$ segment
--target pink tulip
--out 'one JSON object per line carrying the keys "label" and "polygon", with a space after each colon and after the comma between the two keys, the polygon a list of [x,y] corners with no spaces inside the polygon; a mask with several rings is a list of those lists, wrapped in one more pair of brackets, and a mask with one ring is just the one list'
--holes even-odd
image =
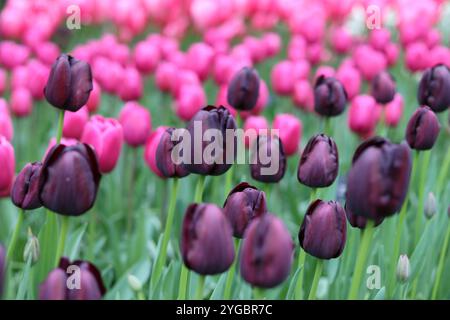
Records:
{"label": "pink tulip", "polygon": [[398,93],[396,93],[393,100],[384,106],[384,120],[386,124],[387,125],[391,127],[396,127],[400,121],[402,117],[404,107],[404,103],[402,95]]}
{"label": "pink tulip", "polygon": [[325,13],[318,7],[311,7],[306,10],[297,10],[293,12],[288,23],[290,29],[292,33],[299,33],[310,43],[316,43],[320,41],[323,37],[325,33]]}
{"label": "pink tulip", "polygon": [[406,66],[409,70],[413,72],[420,71],[426,69],[430,64],[430,60],[429,62],[430,56],[429,51],[427,47],[424,43],[420,42],[410,43],[406,49],[405,56],[405,62]]}
{"label": "pink tulip", "polygon": [[290,61],[284,60],[286,61],[281,61],[276,64],[273,68],[271,72],[271,82],[273,90],[279,95],[289,95],[292,93],[295,80],[295,76],[292,71],[294,64]]}
{"label": "pink tulip", "polygon": [[127,67],[123,75],[123,82],[119,89],[119,95],[122,100],[126,102],[127,101],[139,100],[142,95],[143,89],[143,81],[141,76],[139,72],[135,68],[131,67]]}
{"label": "pink tulip", "polygon": [[48,79],[50,71],[49,67],[43,64],[40,61],[32,59],[27,65],[28,69],[28,88],[33,98],[37,100],[40,100],[44,98],[44,89]]}
{"label": "pink tulip", "polygon": [[353,43],[353,39],[351,34],[344,28],[342,27],[334,28],[331,39],[331,44],[333,48],[337,53],[342,54],[348,53],[352,47]]}
{"label": "pink tulip", "polygon": [[[66,146],[71,146],[75,145],[80,142],[76,139],[62,137],[60,143]],[[49,152],[56,144],[56,138],[54,137],[52,137],[49,141],[47,148],[42,159],[43,162]]]}
{"label": "pink tulip", "polygon": [[23,88],[19,88],[12,91],[10,102],[11,109],[13,114],[18,117],[24,117],[29,115],[32,111],[33,106],[33,102],[31,94],[28,89]]}
{"label": "pink tulip", "polygon": [[93,74],[95,78],[101,86],[103,90],[109,93],[117,93],[124,84],[124,68],[118,63],[112,61],[102,57],[98,57],[94,62],[92,66]]}
{"label": "pink tulip", "polygon": [[4,96],[3,95],[6,90],[7,84],[7,76],[6,71],[0,68],[0,96]]}
{"label": "pink tulip", "polygon": [[352,101],[349,109],[348,122],[349,128],[360,136],[364,138],[368,137],[372,134],[375,129],[377,122],[377,105],[375,100],[372,96],[368,95],[360,95],[355,97]]}
{"label": "pink tulip", "polygon": [[274,32],[270,32],[265,34],[264,34],[262,38],[262,44],[265,48],[265,51],[268,57],[270,58],[275,56],[278,55],[281,50],[282,41],[280,36],[276,33]]}
{"label": "pink tulip", "polygon": [[305,80],[301,80],[296,82],[294,86],[293,97],[293,101],[295,106],[301,109],[309,112],[313,112],[314,108],[314,94],[313,89],[309,81]]}
{"label": "pink tulip", "polygon": [[367,45],[361,45],[354,51],[353,55],[353,59],[356,66],[365,80],[369,80],[370,81],[373,77],[386,68],[387,64],[386,58],[383,54]]}
{"label": "pink tulip", "polygon": [[384,51],[388,66],[392,66],[395,65],[398,59],[399,54],[400,50],[398,45],[394,43],[389,43],[384,49]]}
{"label": "pink tulip", "polygon": [[319,42],[315,43],[313,43],[308,45],[306,52],[306,57],[309,62],[313,65],[320,63],[323,59],[325,55],[323,44]]}
{"label": "pink tulip", "polygon": [[176,113],[178,117],[185,121],[189,121],[198,111],[206,105],[207,100],[206,95],[201,85],[188,83],[181,85],[178,95],[176,99]]}
{"label": "pink tulip", "polygon": [[81,140],[83,142],[92,145],[97,155],[101,173],[109,173],[114,169],[118,161],[121,152],[123,141],[123,130],[121,124],[116,119],[110,118],[105,118],[100,115],[93,115],[84,128]]}
{"label": "pink tulip", "polygon": [[212,48],[208,45],[204,43],[193,43],[189,48],[187,52],[187,60],[190,61],[189,65],[189,69],[195,72],[200,80],[203,81],[208,77],[214,57],[214,52]]}
{"label": "pink tulip", "polygon": [[142,41],[137,44],[134,50],[134,62],[137,68],[141,73],[145,74],[149,74],[153,72],[159,63],[161,59],[161,54],[160,50],[157,46],[153,44],[148,41]]}
{"label": "pink tulip", "polygon": [[30,50],[26,46],[15,43],[11,41],[2,41],[0,44],[0,65],[2,65],[6,68],[11,70],[20,65],[23,65],[27,60],[30,54]]}
{"label": "pink tulip", "polygon": [[273,124],[273,129],[279,129],[279,135],[281,141],[282,141],[285,153],[288,156],[295,154],[297,152],[301,137],[302,133],[302,125],[299,119],[293,115],[289,114],[279,114],[275,116]]}
{"label": "pink tulip", "polygon": [[215,59],[213,66],[212,72],[214,80],[218,85],[223,85],[227,84],[229,80],[230,80],[232,75],[231,74],[232,67],[234,63],[234,59],[227,55],[218,55]]}
{"label": "pink tulip", "polygon": [[64,117],[63,132],[63,136],[67,138],[80,139],[83,133],[84,128],[89,119],[89,115],[87,107],[83,106],[82,108],[75,112],[66,112]]}
{"label": "pink tulip", "polygon": [[441,41],[441,35],[439,31],[435,29],[429,30],[426,36],[425,42],[429,49],[431,49],[438,45]]}
{"label": "pink tulip", "polygon": [[350,100],[358,94],[359,94],[361,85],[361,77],[359,71],[355,68],[351,66],[341,65],[336,74],[336,78],[342,83],[347,93],[348,99]]}
{"label": "pink tulip", "polygon": [[26,28],[27,20],[25,16],[26,12],[21,10],[18,8],[11,8],[7,6],[0,11],[0,35],[1,35],[7,38],[20,38]]}
{"label": "pink tulip", "polygon": [[20,88],[27,88],[29,83],[28,81],[29,75],[29,71],[27,67],[25,66],[18,66],[12,70],[11,77],[11,90],[14,90]]}
{"label": "pink tulip", "polygon": [[389,30],[384,28],[380,28],[382,29],[375,29],[371,31],[369,38],[369,42],[372,47],[376,50],[383,51],[384,49],[390,42],[391,35]]}
{"label": "pink tulip", "polygon": [[287,49],[287,55],[289,60],[293,61],[302,60],[306,58],[307,43],[305,39],[301,36],[295,35],[297,36],[292,37],[292,38],[289,43]]}
{"label": "pink tulip", "polygon": [[15,172],[15,158],[13,146],[11,144],[5,137],[0,135],[0,169],[1,167],[0,174],[0,197],[6,197],[10,195],[10,191],[13,183]]}
{"label": "pink tulip", "polygon": [[[235,118],[236,116],[238,111],[228,104],[227,96],[228,88],[228,86],[227,85],[223,85],[221,86],[220,86],[216,97],[215,104],[217,106],[222,106],[226,108]],[[242,111],[240,114],[242,115]]]}
{"label": "pink tulip", "polygon": [[256,64],[261,62],[266,58],[267,54],[265,50],[265,47],[260,39],[257,38],[252,36],[248,36],[243,39],[243,45],[247,48],[251,58],[252,62]]}
{"label": "pink tulip", "polygon": [[160,126],[153,132],[151,134],[147,140],[146,145],[145,143],[144,158],[145,160],[150,169],[158,176],[161,178],[165,178],[164,177],[157,167],[156,162],[156,153],[162,134],[166,131],[167,127],[161,126]]}
{"label": "pink tulip", "polygon": [[269,126],[266,118],[262,116],[250,116],[245,120],[244,127],[245,135],[244,139],[245,147],[248,147],[247,148],[252,145],[254,140],[260,133],[263,134],[268,132],[263,130],[268,130]]}
{"label": "pink tulip", "polygon": [[144,107],[138,104],[137,102],[132,101],[126,103],[122,109],[119,116],[119,121],[122,126],[124,134],[124,138],[126,143],[133,147],[137,147],[141,145],[144,145],[147,139],[150,134],[151,128],[151,116],[149,111]]}
{"label": "pink tulip", "polygon": [[430,67],[439,64],[444,64],[448,66],[446,67],[450,67],[450,49],[447,47],[439,45],[440,46],[436,46],[430,51],[429,64]]}
{"label": "pink tulip", "polygon": [[171,63],[164,62],[160,64],[159,64],[155,72],[155,83],[159,90],[163,92],[170,92],[173,82],[176,81],[177,73],[178,73],[178,69],[175,65]]}
{"label": "pink tulip", "polygon": [[49,66],[51,66],[60,54],[60,50],[58,46],[55,43],[51,42],[47,42],[37,45],[34,49],[35,53],[39,60],[43,63]]}
{"label": "pink tulip", "polygon": [[89,98],[86,104],[86,106],[89,112],[92,113],[96,112],[101,102],[101,89],[98,83],[94,79],[93,82],[93,89],[90,94]]}
{"label": "pink tulip", "polygon": [[334,68],[333,67],[324,65],[317,68],[314,78],[315,79],[314,82],[321,76],[330,77],[334,77],[336,72]]}
{"label": "pink tulip", "polygon": [[180,70],[178,70],[176,78],[174,80],[171,85],[171,94],[175,97],[179,97],[180,93],[181,87],[185,85],[192,85],[201,86],[200,80],[199,79],[196,73],[190,70],[184,69]]}
{"label": "pink tulip", "polygon": [[0,136],[4,136],[8,141],[12,141],[13,135],[14,130],[13,125],[8,108],[8,106],[6,100],[2,98],[0,98]]}

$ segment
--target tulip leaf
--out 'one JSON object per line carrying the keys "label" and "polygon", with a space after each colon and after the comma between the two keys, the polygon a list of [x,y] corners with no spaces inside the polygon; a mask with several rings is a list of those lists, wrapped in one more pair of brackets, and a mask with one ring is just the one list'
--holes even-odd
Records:
{"label": "tulip leaf", "polygon": [[287,300],[291,300],[295,298],[295,292],[297,281],[298,276],[300,272],[303,268],[303,266],[299,268],[298,268],[291,278],[289,288],[285,298]]}
{"label": "tulip leaf", "polygon": [[385,287],[383,286],[376,294],[373,299],[374,300],[384,300],[385,298]]}
{"label": "tulip leaf", "polygon": [[21,281],[20,281],[18,290],[16,298],[16,300],[23,300],[26,298],[27,292],[29,289],[29,283],[30,275],[32,272],[31,268],[32,264],[32,257],[30,256],[27,261],[22,273]]}
{"label": "tulip leaf", "polygon": [[222,274],[221,274],[217,283],[211,295],[210,300],[218,300],[223,299],[223,293],[228,273],[226,272]]}
{"label": "tulip leaf", "polygon": [[87,223],[84,223],[77,229],[71,234],[67,242],[66,243],[66,252],[68,252],[68,256],[71,261],[77,259],[79,254],[80,247],[82,239],[86,231],[87,227]]}

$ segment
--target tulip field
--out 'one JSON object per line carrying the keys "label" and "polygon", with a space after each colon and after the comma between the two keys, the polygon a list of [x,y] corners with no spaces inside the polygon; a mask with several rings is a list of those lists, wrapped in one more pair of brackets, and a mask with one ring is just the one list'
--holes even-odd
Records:
{"label": "tulip field", "polygon": [[445,0],[315,0],[39,0],[0,0],[0,300],[450,300],[450,2]]}

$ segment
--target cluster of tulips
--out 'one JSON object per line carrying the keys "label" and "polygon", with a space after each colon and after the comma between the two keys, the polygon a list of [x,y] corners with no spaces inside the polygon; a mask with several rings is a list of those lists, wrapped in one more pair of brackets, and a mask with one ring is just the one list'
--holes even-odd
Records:
{"label": "cluster of tulips", "polygon": [[[6,248],[0,245],[0,297],[7,286],[27,211],[46,208],[47,223],[54,222],[59,236],[56,253],[46,267],[46,275],[38,289],[39,299],[101,299],[107,291],[101,272],[92,262],[81,260],[70,261],[65,250],[71,217],[84,215],[94,207],[103,175],[111,174],[119,163],[125,143],[135,154],[142,147],[144,161],[157,178],[171,181],[172,188],[157,258],[152,261],[150,287],[156,287],[170,261],[170,245],[177,213],[180,179],[192,174],[198,175],[193,202],[185,208],[179,238],[179,249],[183,263],[177,283],[179,299],[210,297],[204,287],[205,277],[227,272],[222,297],[231,299],[236,274],[254,288],[254,298],[265,298],[263,289],[278,287],[295,271],[291,286],[297,299],[316,299],[324,261],[340,257],[347,243],[347,223],[361,230],[361,241],[348,294],[349,299],[358,299],[369,249],[376,228],[387,218],[399,212],[393,249],[399,280],[409,277],[409,257],[400,254],[401,231],[411,205],[408,193],[415,178],[419,182],[415,228],[415,245],[420,234],[423,213],[433,216],[432,199],[427,201],[423,184],[432,149],[442,128],[437,114],[447,111],[450,105],[450,49],[446,47],[436,26],[443,1],[429,0],[412,4],[407,1],[381,1],[397,15],[398,44],[387,28],[372,29],[367,38],[351,34],[344,23],[363,1],[246,0],[242,1],[119,0],[110,5],[107,0],[78,1],[83,27],[113,23],[118,35],[108,34],[75,46],[68,55],[52,39],[64,44],[67,30],[61,28],[68,3],[61,1],[54,4],[9,0],[0,13],[0,34],[9,40],[0,40],[0,94],[6,97],[0,99],[0,197],[9,198],[19,210],[16,225]],[[13,138],[22,132],[14,132],[13,117],[22,118],[34,113],[33,104],[44,99],[60,113],[55,131],[42,158],[26,164],[17,175]],[[271,209],[270,186],[281,182],[288,170],[289,159],[300,155],[296,172],[298,183],[310,189],[310,200],[298,229],[298,249],[285,222]],[[389,68],[402,64],[411,72],[421,72],[417,92],[418,107],[409,118],[403,142],[395,143],[375,133],[400,124],[407,99],[397,89],[398,84]],[[305,115],[317,117],[322,125],[299,152],[304,125],[294,113],[274,112],[272,125],[264,115],[275,95],[286,98]],[[346,111],[348,127],[360,140],[347,171],[342,173],[338,149],[344,150],[332,136],[339,119]],[[148,79],[173,107],[162,111],[166,123],[154,128],[150,111],[144,104]],[[248,151],[236,149],[238,135],[228,141],[226,132],[240,129],[257,134],[245,136],[243,142],[250,154],[249,174],[257,187],[237,177],[236,158]],[[202,201],[206,177],[224,175],[225,202],[221,205]],[[281,21],[290,32],[285,59],[274,62],[267,79],[258,71],[283,52],[283,37],[273,30]],[[180,130],[187,132],[192,148],[190,155],[174,159],[174,151],[181,145],[172,137]],[[339,177],[345,177],[343,195],[334,201],[325,201],[322,190],[333,185]],[[108,96],[116,96],[124,104],[116,118],[100,115],[101,106],[111,101]],[[220,152],[206,155],[209,143],[201,140],[210,128],[220,132]],[[25,246],[25,260],[39,260],[39,241],[32,234]],[[436,196],[445,191],[450,163],[450,151],[446,151]],[[68,288],[69,266],[78,266],[81,276],[80,288]],[[189,35],[191,25],[203,38],[182,50],[182,40]],[[162,30],[135,42],[133,47],[127,43],[147,29],[149,22]],[[310,287],[304,279],[307,254],[316,267]],[[431,296],[436,297],[445,261],[441,258]],[[199,275],[195,296],[190,296],[190,271]],[[210,82],[217,86],[214,103],[208,102]],[[133,214],[132,191],[130,190],[127,212],[129,221]],[[131,278],[130,284],[142,297],[142,284]],[[394,288],[389,284],[387,296],[392,299]],[[442,251],[445,256],[449,240],[447,235]],[[278,169],[266,174],[263,170],[274,166]],[[295,254],[298,258],[298,267],[292,267]]]}

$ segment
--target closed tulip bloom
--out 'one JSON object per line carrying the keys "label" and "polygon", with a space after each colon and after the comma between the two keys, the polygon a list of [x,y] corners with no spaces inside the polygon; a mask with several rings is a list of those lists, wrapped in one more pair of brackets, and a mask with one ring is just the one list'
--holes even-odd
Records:
{"label": "closed tulip bloom", "polygon": [[168,178],[173,177],[181,178],[187,176],[189,173],[184,167],[179,159],[173,157],[178,156],[178,153],[171,154],[173,150],[179,143],[179,141],[172,141],[173,132],[177,129],[173,128],[167,128],[165,132],[161,136],[158,146],[156,150],[156,164],[159,171],[163,176]]}
{"label": "closed tulip bloom", "polygon": [[385,105],[384,108],[384,120],[387,126],[394,127],[396,127],[399,123],[401,119],[403,114],[404,104],[403,96],[401,94],[397,93],[396,93],[393,100]]}
{"label": "closed tulip bloom", "polygon": [[202,86],[198,84],[183,84],[179,89],[179,93],[176,99],[175,103],[176,109],[176,113],[182,120],[187,121],[191,120],[194,115],[206,104],[207,98],[204,90]]}
{"label": "closed tulip bloom", "polygon": [[249,116],[245,121],[244,126],[244,130],[246,135],[244,138],[244,142],[246,147],[248,147],[253,144],[254,141],[258,135],[263,133],[266,132],[267,134],[269,128],[267,120],[264,116]]}
{"label": "closed tulip bloom", "polygon": [[314,110],[320,115],[329,117],[336,116],[340,114],[344,111],[347,100],[347,94],[345,90],[340,81],[330,77],[326,79],[324,76],[320,76],[317,80],[314,89]]}
{"label": "closed tulip bloom", "polygon": [[7,140],[11,141],[13,137],[14,130],[11,117],[9,111],[7,103],[3,98],[0,98],[0,136],[4,136]]}
{"label": "closed tulip bloom", "polygon": [[126,143],[133,147],[137,147],[144,144],[150,134],[151,128],[151,117],[150,113],[147,109],[140,105],[136,102],[127,102],[119,114],[119,121],[122,126],[124,134],[124,138]]}
{"label": "closed tulip bloom", "polygon": [[300,229],[299,236],[299,241],[302,248],[311,255],[321,259],[332,259],[340,256],[345,246],[346,240],[346,219],[345,212],[339,203],[332,201],[325,202],[319,199],[311,203],[308,208]]}
{"label": "closed tulip bloom", "polygon": [[[39,300],[99,300],[102,298],[106,291],[100,272],[94,265],[89,262],[80,260],[70,262],[67,258],[63,257],[60,261],[59,266],[51,271],[44,282],[39,286]],[[73,267],[79,268],[79,288],[69,288],[67,282]]]}
{"label": "closed tulip bloom", "polygon": [[4,285],[6,268],[6,252],[3,246],[0,243],[0,298],[2,297]]}
{"label": "closed tulip bloom", "polygon": [[12,92],[10,101],[11,109],[12,113],[18,117],[25,117],[31,114],[33,109],[33,102],[31,94],[28,89],[22,88],[18,88]]}
{"label": "closed tulip bloom", "polygon": [[[231,167],[236,155],[236,148],[237,144],[235,136],[233,134],[233,141],[227,141],[227,130],[236,130],[236,122],[228,110],[221,106],[217,108],[213,106],[207,106],[199,111],[191,120],[187,125],[187,129],[190,135],[191,143],[191,149],[189,163],[184,163],[184,166],[188,172],[204,175],[220,175],[224,173]],[[213,133],[220,135],[221,145],[215,144],[216,148],[210,152],[205,152],[205,149],[211,142],[203,140],[204,131],[214,129]],[[202,136],[198,137],[199,132]]]}
{"label": "closed tulip bloom", "polygon": [[352,101],[349,109],[348,118],[348,124],[350,129],[357,134],[362,137],[366,137],[372,134],[375,129],[378,120],[376,114],[377,105],[375,100],[372,96],[368,95],[360,95],[355,97]]}
{"label": "closed tulip bloom", "polygon": [[11,144],[4,136],[0,136],[0,169],[1,167],[0,174],[0,197],[6,197],[10,195],[10,191],[12,186],[15,172],[15,158],[13,146]]}
{"label": "closed tulip bloom", "polygon": [[92,146],[97,155],[97,156],[101,173],[109,173],[115,168],[121,153],[123,141],[123,130],[121,125],[116,119],[110,118],[105,118],[100,115],[94,115],[85,126],[82,134],[81,141]]}
{"label": "closed tulip bloom", "polygon": [[157,149],[162,136],[165,132],[167,128],[163,126],[160,126],[153,131],[147,140],[145,147],[144,154],[144,159],[149,168],[158,176],[161,178],[165,178],[161,171],[157,168],[156,153]]}
{"label": "closed tulip bloom", "polygon": [[404,201],[408,190],[411,171],[411,153],[409,148],[406,143],[396,144],[391,143],[390,141],[380,137],[374,137],[362,143],[355,152],[352,162],[352,166],[348,174],[346,198],[346,206],[353,214],[360,215],[373,220],[392,215],[400,209]]}
{"label": "closed tulip bloom", "polygon": [[281,219],[271,214],[267,213],[252,220],[245,233],[240,253],[240,271],[244,280],[253,286],[265,288],[272,288],[282,283],[288,277],[292,264],[294,244],[288,231]]}
{"label": "closed tulip bloom", "polygon": [[155,84],[161,92],[170,92],[172,87],[173,82],[176,81],[177,76],[178,72],[178,68],[175,64],[167,62],[163,62],[158,65],[158,66],[155,71]]}
{"label": "closed tulip bloom", "polygon": [[436,141],[439,134],[440,128],[439,120],[433,111],[427,106],[421,106],[414,112],[409,121],[407,126],[406,133],[406,139],[409,145],[412,149],[421,150],[428,150],[432,148]]}
{"label": "closed tulip bloom", "polygon": [[250,170],[252,178],[258,181],[269,183],[275,183],[280,181],[284,176],[286,170],[287,162],[282,142],[278,136],[262,135],[258,135],[258,136],[251,149],[251,155]]}
{"label": "closed tulip bloom", "polygon": [[447,110],[450,105],[450,71],[448,67],[444,65],[438,65],[426,70],[421,79],[418,90],[417,97],[420,104],[429,106],[434,112],[441,112]]}
{"label": "closed tulip bloom", "polygon": [[140,72],[144,74],[148,74],[153,72],[160,61],[161,57],[161,53],[159,47],[149,41],[142,41],[137,44],[134,50],[134,61],[137,68]]}
{"label": "closed tulip bloom", "polygon": [[339,164],[338,150],[336,144],[332,138],[322,134],[317,134],[309,140],[302,154],[299,164],[297,175],[299,182],[305,185],[313,188],[326,187],[331,185],[337,177]]}
{"label": "closed tulip bloom", "polygon": [[355,67],[351,66],[342,65],[337,71],[336,75],[336,79],[340,81],[343,85],[346,92],[349,100],[354,99],[352,98],[360,93],[361,83],[361,76],[359,72]]}
{"label": "closed tulip bloom", "polygon": [[292,93],[294,85],[295,77],[292,71],[294,66],[294,63],[290,61],[281,61],[274,66],[271,72],[271,79],[272,87],[276,94],[281,95],[289,95]]}
{"label": "closed tulip bloom", "polygon": [[371,86],[371,93],[372,95],[378,103],[385,104],[392,101],[394,98],[396,91],[395,79],[391,75],[388,71],[381,72],[372,79]]}
{"label": "closed tulip bloom", "polygon": [[181,240],[181,252],[184,263],[188,268],[202,275],[212,275],[221,273],[227,270],[233,262],[235,255],[231,227],[225,216],[220,208],[213,204],[191,204],[187,209],[183,220]]}
{"label": "closed tulip bloom", "polygon": [[279,114],[275,116],[273,123],[273,129],[279,130],[279,136],[282,142],[285,154],[289,157],[297,152],[301,137],[302,133],[302,124],[298,118],[291,114]]}
{"label": "closed tulip bloom", "polygon": [[232,189],[228,195],[223,207],[224,214],[228,219],[232,227],[234,236],[238,238],[242,238],[245,230],[249,224],[253,219],[266,213],[267,209],[265,193],[252,186],[245,182],[242,182]]}
{"label": "closed tulip bloom", "polygon": [[39,180],[42,164],[41,162],[27,163],[16,178],[13,185],[11,195],[11,200],[16,206],[25,210],[30,210],[42,207],[39,198]]}
{"label": "closed tulip bloom", "polygon": [[78,216],[88,211],[94,205],[101,176],[99,169],[98,162],[95,152],[89,145],[81,143],[73,146],[58,145],[51,149],[44,161],[41,171],[41,175],[39,181],[39,198],[43,206],[61,215],[74,216]]}
{"label": "closed tulip bloom", "polygon": [[86,106],[89,112],[92,113],[96,112],[99,106],[100,106],[101,98],[101,93],[102,91],[99,84],[95,81],[93,81],[93,89],[86,104]]}
{"label": "closed tulip bloom", "polygon": [[303,110],[310,112],[314,111],[314,95],[312,87],[308,80],[301,80],[296,82],[294,86],[293,97],[293,101],[295,106]]}
{"label": "closed tulip bloom", "polygon": [[84,128],[89,119],[89,114],[87,109],[85,106],[74,112],[69,112],[64,116],[63,135],[64,137],[69,138],[76,139],[80,139],[83,133]]}
{"label": "closed tulip bloom", "polygon": [[61,54],[53,65],[44,91],[47,101],[55,107],[60,109],[74,112],[80,109],[87,102],[93,87],[92,82],[91,68],[86,62],[78,60],[70,56],[71,55]]}
{"label": "closed tulip bloom", "polygon": [[137,69],[133,67],[129,67],[124,70],[123,76],[123,80],[122,85],[118,88],[118,93],[120,97],[123,101],[132,101],[141,99],[144,84],[141,76]]}
{"label": "closed tulip bloom", "polygon": [[[345,206],[345,210],[347,219],[348,221],[352,227],[361,229],[365,229],[366,226],[369,219],[364,216],[358,215],[353,214],[348,208],[349,207]],[[385,217],[378,217],[374,222],[375,227],[379,225],[383,222],[384,218]]]}
{"label": "closed tulip bloom", "polygon": [[234,75],[229,84],[228,87],[227,99],[229,104],[233,107],[238,110],[242,110],[246,111],[251,110],[255,107],[258,99],[260,82],[259,77],[257,73],[253,68],[245,67]]}

